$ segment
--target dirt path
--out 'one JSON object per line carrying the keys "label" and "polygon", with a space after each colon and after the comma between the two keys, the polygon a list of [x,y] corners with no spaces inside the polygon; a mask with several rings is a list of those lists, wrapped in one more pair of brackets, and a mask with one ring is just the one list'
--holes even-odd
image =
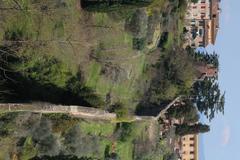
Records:
{"label": "dirt path", "polygon": [[111,120],[116,118],[116,114],[107,112],[103,110],[95,108],[80,106],[64,106],[60,105],[44,104],[16,104],[9,103],[5,104],[0,104],[0,111],[5,112],[25,112],[44,113],[63,113],[71,115],[75,117],[86,118],[104,120]]}
{"label": "dirt path", "polygon": [[165,114],[170,107],[174,104],[181,99],[182,96],[179,96],[176,98],[163,109],[158,115],[158,116],[155,117],[156,121],[157,120],[160,118],[164,117]]}
{"label": "dirt path", "polygon": [[[68,114],[75,117],[91,119],[100,120],[107,120],[109,121],[116,120],[116,114],[114,113],[110,113],[106,111],[100,109],[88,107],[80,106],[65,106],[59,105],[45,104],[41,105],[37,104],[16,104],[9,103],[5,104],[0,104],[0,112],[24,112],[43,113],[63,113]],[[132,121],[143,121],[150,120],[154,119],[154,117],[140,116],[133,116],[131,120]]]}
{"label": "dirt path", "polygon": [[[75,117],[102,120],[116,120],[116,114],[114,113],[110,113],[101,109],[88,107],[80,106],[68,106],[58,105],[39,103],[41,104],[20,104],[6,103],[2,103],[4,104],[0,104],[0,112],[25,112],[46,113],[64,113],[69,114]],[[175,103],[181,99],[181,96],[180,96],[176,98],[161,111],[156,117],[146,116],[134,116],[132,117],[132,121],[145,121],[150,120],[151,124],[149,128],[150,133],[151,133],[149,138],[152,139],[154,138],[151,135],[154,135],[154,123],[156,123],[157,122],[159,118],[163,117],[168,109]]]}

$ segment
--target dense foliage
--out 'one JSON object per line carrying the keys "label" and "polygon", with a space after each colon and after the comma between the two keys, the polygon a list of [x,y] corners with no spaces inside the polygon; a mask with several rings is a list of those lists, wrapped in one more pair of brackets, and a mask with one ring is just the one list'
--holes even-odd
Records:
{"label": "dense foliage", "polygon": [[[154,78],[152,79],[150,87],[146,93],[144,99],[137,109],[137,113],[141,114],[142,112],[146,112],[147,108],[149,108],[152,106],[156,106],[153,108],[157,108],[161,109],[161,104],[165,105],[170,101],[180,95],[189,93],[193,82],[196,76],[191,57],[188,56],[185,51],[181,49],[176,50],[172,50],[162,55],[161,56],[156,64],[151,66],[151,68],[149,68],[150,74],[154,74]],[[156,113],[156,109],[150,109]]]}
{"label": "dense foliage", "polygon": [[157,157],[153,160],[159,159],[159,156],[163,156],[171,151],[166,151],[168,147],[159,140],[158,133],[154,139],[150,140],[149,137],[149,122],[137,123],[139,122],[117,123],[110,123],[105,121],[81,119],[64,114],[53,113],[51,114],[42,114],[26,112],[9,112],[7,113],[0,113],[0,131],[5,130],[9,133],[8,134],[0,137],[0,159],[13,159],[12,150],[6,148],[6,147],[17,148],[19,149],[14,152],[19,160],[29,160],[31,159],[36,160],[49,159],[49,160],[61,158],[65,158],[71,160],[91,160],[105,159],[108,160],[116,160],[120,159],[131,160],[133,159],[140,160],[141,152],[138,151],[144,150],[145,157]]}
{"label": "dense foliage", "polygon": [[180,119],[184,119],[184,123],[194,123],[199,121],[200,116],[199,116],[197,108],[188,100],[186,101],[183,102],[183,103],[176,106],[174,106],[169,109],[168,110],[166,116],[167,114],[167,117],[171,118]]}
{"label": "dense foliage", "polygon": [[94,0],[96,1],[88,0],[81,0],[81,4],[82,8],[92,11],[104,11],[102,12],[117,10],[122,7],[143,7],[149,5],[154,0]]}
{"label": "dense foliage", "polygon": [[1,101],[9,102],[30,101],[43,101],[55,103],[66,104],[76,104],[90,106],[100,106],[103,104],[100,98],[94,94],[94,90],[84,86],[83,78],[80,71],[75,75],[70,71],[68,67],[54,57],[43,55],[38,54],[31,50],[30,50],[19,57],[17,52],[10,48],[14,46],[1,46],[0,55],[4,63],[1,63],[0,76],[0,86],[1,90],[0,94],[2,97]]}
{"label": "dense foliage", "polygon": [[192,134],[195,134],[208,132],[210,131],[210,127],[209,126],[204,124],[198,123],[199,124],[190,125],[186,124],[176,125],[176,134],[180,135],[181,136]]}
{"label": "dense foliage", "polygon": [[206,78],[202,81],[198,81],[194,84],[192,94],[192,100],[196,105],[199,111],[205,115],[209,120],[212,120],[215,116],[216,113],[224,113],[225,95],[225,93],[222,94],[220,90],[218,82],[216,78]]}
{"label": "dense foliage", "polygon": [[[218,55],[199,52],[189,49],[182,49],[181,44],[185,11],[187,6],[187,0],[171,0],[167,1],[149,0],[113,0],[49,1],[44,1],[44,5],[39,1],[29,1],[25,0],[6,3],[0,0],[4,4],[10,4],[14,8],[5,8],[12,10],[17,16],[3,19],[3,24],[7,22],[6,26],[0,29],[3,43],[0,47],[0,101],[7,102],[21,102],[44,101],[57,104],[90,106],[98,107],[106,105],[110,112],[116,112],[118,123],[92,122],[58,114],[48,115],[27,114],[19,115],[15,113],[0,115],[0,146],[4,153],[0,155],[6,159],[11,159],[12,154],[7,145],[17,149],[17,155],[20,159],[47,160],[63,159],[76,160],[98,160],[94,157],[107,160],[128,159],[144,160],[148,159],[155,160],[162,159],[167,160],[177,158],[170,151],[166,151],[166,146],[159,138],[158,128],[152,124],[129,122],[129,115],[135,111],[135,104],[139,103],[136,113],[142,115],[156,115],[175,98],[179,96],[186,97],[179,106],[171,107],[166,114],[167,118],[184,119],[184,124],[176,126],[176,133],[181,136],[188,134],[202,133],[209,131],[209,126],[199,123],[194,125],[199,119],[198,111],[206,115],[210,120],[219,112],[224,113],[224,97],[221,93],[216,78],[207,78],[203,81],[195,81],[198,77],[196,71],[197,65],[205,65],[210,64],[219,69]],[[72,62],[79,65],[76,70],[70,68]],[[53,53],[55,48],[60,48],[57,53]],[[76,59],[76,61],[67,61],[69,59]],[[106,103],[102,101],[105,95]],[[72,29],[67,24],[73,25]],[[156,48],[159,41],[158,50]],[[147,132],[151,132],[150,137]]]}
{"label": "dense foliage", "polygon": [[195,63],[199,63],[198,62],[207,64],[211,65],[216,68],[219,68],[219,55],[216,53],[215,52],[211,53],[206,52],[196,51],[190,48],[187,48],[188,52],[189,55],[194,58]]}

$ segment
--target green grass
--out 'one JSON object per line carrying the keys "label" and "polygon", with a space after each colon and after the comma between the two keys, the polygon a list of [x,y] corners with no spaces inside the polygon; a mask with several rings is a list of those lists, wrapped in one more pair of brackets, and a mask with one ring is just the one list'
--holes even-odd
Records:
{"label": "green grass", "polygon": [[5,160],[7,156],[8,158],[9,151],[14,150],[13,143],[14,145],[14,139],[12,137],[8,137],[6,138],[1,138],[0,140],[0,144],[3,144],[1,145],[0,146],[0,159],[4,160],[4,158]]}
{"label": "green grass", "polygon": [[31,53],[25,53],[26,59],[28,59],[25,63],[21,63],[20,65],[15,66],[16,70],[19,70],[25,76],[41,82],[42,84],[46,83],[50,83],[55,85],[59,87],[65,87],[67,81],[68,81],[72,74],[69,68],[63,63],[57,60],[56,58],[48,56],[40,55],[36,53],[35,52],[30,50],[27,52],[31,51],[29,52]]}
{"label": "green grass", "polygon": [[[52,70],[55,74],[47,76],[47,81],[53,82],[59,87],[64,87],[68,77],[68,71],[73,74],[79,69],[83,72],[84,84],[92,89],[104,99],[109,92],[111,92],[113,103],[121,100],[126,107],[134,109],[136,104],[133,101],[140,99],[139,96],[143,94],[142,84],[144,85],[147,78],[142,79],[143,73],[146,63],[145,50],[140,53],[134,50],[132,44],[133,36],[125,30],[125,22],[126,18],[115,19],[107,13],[93,12],[89,12],[88,18],[79,7],[79,1],[75,0],[65,1],[65,7],[60,7],[56,8],[56,1],[49,1],[47,0],[36,5],[33,1],[23,0],[21,4],[30,10],[22,12],[5,13],[4,17],[5,21],[1,30],[20,30],[24,36],[26,36],[28,41],[37,42],[35,40],[48,41],[41,45],[31,44],[24,49],[34,51],[32,64],[28,64],[32,69],[36,65],[41,65],[35,62],[39,60],[42,64],[46,63],[39,58],[43,55],[53,57],[62,62],[61,66],[57,65],[53,66]],[[115,82],[105,75],[100,73],[103,66],[111,58],[110,62],[128,72],[130,76],[126,79]],[[160,11],[169,3],[163,0],[154,0],[152,4],[147,7],[148,15],[152,15],[152,11],[156,9]],[[100,43],[105,47],[96,54],[103,62],[99,63],[89,57],[89,55],[94,49],[98,49]],[[174,43],[174,33],[170,32],[165,48],[171,48]],[[43,11],[39,8],[43,5],[48,5],[52,10]],[[30,76],[37,79],[40,72],[33,72]],[[179,17],[184,13],[183,6],[178,12]],[[182,24],[179,20],[178,30],[182,30]],[[127,17],[130,17],[133,11],[129,11]],[[143,54],[136,58],[130,58],[139,54]],[[77,42],[71,44],[67,40]],[[6,6],[13,5],[6,2]],[[118,13],[120,16],[125,13]],[[59,67],[62,71],[58,72]],[[61,44],[59,41],[65,41]]]}
{"label": "green grass", "polygon": [[174,40],[175,34],[173,32],[169,32],[167,41],[164,46],[164,48],[168,50],[171,49],[175,41]]}
{"label": "green grass", "polygon": [[94,135],[105,136],[111,136],[113,134],[115,127],[115,125],[110,123],[101,122],[95,123],[97,122],[84,121],[80,123],[80,127],[82,131],[86,134]]}
{"label": "green grass", "polygon": [[[108,78],[103,75],[100,74],[101,70],[101,66],[98,62],[93,62],[89,65],[88,78],[86,82],[86,85],[90,87],[95,89],[97,94],[102,96],[104,98],[107,93],[111,92],[112,96],[112,100],[116,102],[119,101],[123,102],[125,104],[130,105],[134,105],[130,103],[133,99],[135,99],[139,98],[137,92],[138,89],[136,83],[142,75],[144,71],[146,63],[146,58],[144,54],[142,53],[137,53],[142,55],[138,56],[140,57],[130,59],[125,61],[124,69],[128,70],[129,74],[130,77],[126,79],[123,81],[115,82]],[[133,106],[128,106],[133,108],[135,107]]]}
{"label": "green grass", "polygon": [[37,152],[37,148],[35,148],[31,137],[27,137],[24,143],[23,150],[21,156],[21,160],[28,160],[36,156]]}
{"label": "green grass", "polygon": [[108,17],[106,13],[95,13],[94,16],[96,25],[102,26],[101,25],[103,26],[105,25],[109,25],[109,23],[110,19]]}
{"label": "green grass", "polygon": [[118,142],[116,145],[116,152],[120,155],[121,159],[128,160],[132,160],[133,154],[132,156],[133,152],[133,146],[132,142],[126,141],[128,142]]}
{"label": "green grass", "polygon": [[148,9],[148,14],[151,15],[153,11],[157,9],[158,10],[162,10],[164,6],[166,3],[166,1],[164,0],[154,0],[151,5],[149,5],[147,9]]}
{"label": "green grass", "polygon": [[94,62],[90,65],[88,80],[86,82],[86,86],[93,87],[91,88],[96,88],[98,81],[100,77],[101,65],[98,63]]}
{"label": "green grass", "polygon": [[[104,155],[106,147],[106,146],[110,146],[111,147],[112,145],[114,143],[109,139],[101,139],[99,143],[100,144],[99,147],[100,158],[103,159],[104,159],[105,155]],[[111,152],[111,148],[110,149]]]}
{"label": "green grass", "polygon": [[[31,56],[32,61],[24,65],[22,69],[33,68],[40,64],[44,70],[30,73],[30,77],[41,80],[38,75],[43,74],[47,71],[47,67],[44,67],[46,61],[40,57],[48,56],[53,57],[64,64],[53,66],[52,71],[56,73],[48,76],[43,80],[49,82],[50,82],[59,87],[64,88],[68,77],[68,72],[74,74],[80,69],[82,71],[86,86],[91,88],[104,99],[107,93],[111,92],[113,96],[113,102],[121,100],[130,107],[134,108],[134,104],[130,101],[136,97],[136,92],[140,91],[135,81],[140,79],[145,61],[144,55],[137,58],[133,58],[138,54],[133,48],[132,42],[133,36],[125,30],[125,19],[131,16],[133,10],[128,11],[127,16],[123,13],[118,13],[118,20],[106,13],[91,12],[89,15],[89,20],[87,20],[81,9],[78,8],[79,1],[75,0],[70,0],[65,2],[65,6],[56,8],[56,1],[48,1],[40,2],[36,5],[33,1],[24,0],[20,2],[28,9],[23,12],[13,12],[10,14],[4,13],[3,15],[5,22],[1,28],[4,33],[7,29],[11,32],[18,29],[28,42],[18,54],[27,54]],[[113,82],[109,77],[100,74],[102,67],[105,63],[105,62],[100,63],[88,58],[92,49],[98,48],[100,43],[105,47],[97,53],[97,56],[103,60],[113,59],[109,61],[117,66],[119,66],[132,75],[123,81]],[[46,5],[52,10],[41,11],[41,5]],[[13,5],[12,2],[6,3],[2,6],[8,6]],[[4,39],[4,34],[0,34],[2,35],[0,39]],[[43,44],[38,44],[41,40]],[[62,71],[59,72],[59,67]]]}

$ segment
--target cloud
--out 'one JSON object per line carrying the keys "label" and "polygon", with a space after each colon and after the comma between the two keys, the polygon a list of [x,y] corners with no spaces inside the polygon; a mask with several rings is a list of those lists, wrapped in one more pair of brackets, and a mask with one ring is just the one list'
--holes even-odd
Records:
{"label": "cloud", "polygon": [[231,131],[229,126],[225,126],[223,131],[222,134],[222,146],[225,146],[229,143],[231,135]]}

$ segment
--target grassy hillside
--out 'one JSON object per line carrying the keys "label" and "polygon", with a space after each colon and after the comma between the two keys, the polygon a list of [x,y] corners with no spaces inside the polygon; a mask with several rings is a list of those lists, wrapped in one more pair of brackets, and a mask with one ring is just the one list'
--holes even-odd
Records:
{"label": "grassy hillside", "polygon": [[[155,63],[151,58],[159,56],[153,52],[157,46],[162,32],[169,32],[164,48],[171,49],[174,44],[179,41],[182,28],[181,16],[184,11],[181,6],[181,1],[176,0],[171,2],[160,0],[155,0],[150,5],[142,7],[126,7],[107,12],[89,11],[82,8],[79,0],[74,0],[62,1],[56,0],[52,1],[46,0],[42,1],[24,0],[18,2],[11,0],[7,1],[0,1],[1,13],[0,33],[1,47],[1,57],[5,57],[10,55],[19,58],[10,62],[10,66],[2,65],[9,70],[1,72],[4,82],[7,81],[7,85],[2,87],[10,94],[5,95],[6,101],[12,100],[25,101],[48,101],[54,103],[74,104],[101,107],[107,106],[120,102],[132,111],[133,111],[142,98],[149,86],[153,75],[152,73],[146,73],[146,67]],[[23,91],[25,86],[29,86],[25,95]],[[15,80],[20,83],[16,86]],[[18,75],[13,74],[17,71]]]}
{"label": "grassy hillside", "polygon": [[105,5],[83,8],[80,0],[0,0],[0,102],[48,102],[56,104],[79,105],[101,108],[116,113],[118,119],[113,122],[97,121],[74,118],[63,114],[38,114],[22,112],[0,114],[0,159],[37,160],[42,157],[56,159],[62,156],[77,156],[73,158],[109,160],[114,156],[124,160],[165,160],[172,153],[165,139],[159,139],[159,123],[151,121],[129,122],[132,114],[147,115],[156,115],[170,101],[181,94],[188,95],[196,75],[193,62],[194,58],[188,55],[188,51],[181,48],[183,42],[182,37],[184,25],[184,17],[187,4],[185,0],[156,0],[143,5],[122,4],[112,5],[107,9]]}
{"label": "grassy hillside", "polygon": [[[132,100],[138,99],[137,92],[138,86],[135,82],[141,77],[144,66],[145,56],[142,51],[135,50],[133,46],[133,35],[125,29],[126,22],[132,15],[136,9],[129,9],[122,12],[112,12],[108,13],[83,11],[78,0],[62,1],[38,1],[24,0],[17,3],[10,0],[8,1],[1,1],[1,7],[10,8],[5,10],[1,10],[1,33],[0,37],[3,50],[10,48],[12,52],[22,59],[21,64],[14,64],[13,68],[21,73],[25,78],[44,85],[45,82],[60,88],[66,88],[66,83],[69,79],[71,74],[74,75],[81,70],[83,81],[83,85],[92,89],[96,95],[101,97],[104,101],[107,94],[111,94],[111,103],[119,101],[132,105]],[[53,67],[47,70],[42,73],[42,69]],[[32,68],[40,68],[36,71]],[[46,62],[50,61],[48,66]]]}

